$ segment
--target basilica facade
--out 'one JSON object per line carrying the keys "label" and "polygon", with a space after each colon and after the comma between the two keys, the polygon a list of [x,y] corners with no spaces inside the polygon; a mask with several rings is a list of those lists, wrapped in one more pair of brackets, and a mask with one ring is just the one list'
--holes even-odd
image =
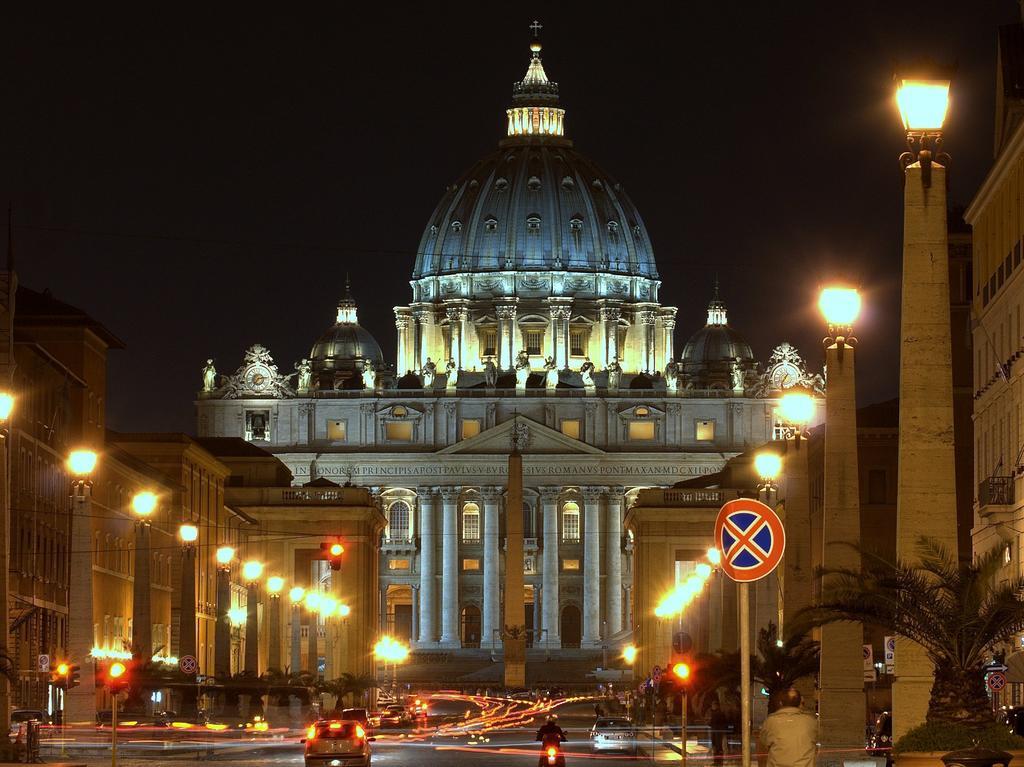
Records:
{"label": "basilica facade", "polygon": [[[716,284],[704,316],[661,303],[661,283],[650,238],[639,213],[619,183],[573,147],[556,84],[547,77],[535,38],[526,75],[513,89],[506,134],[496,149],[451,184],[426,224],[412,269],[412,301],[394,309],[398,343],[391,357],[358,321],[358,303],[346,284],[334,321],[289,374],[279,371],[268,348],[251,346],[235,374],[221,376],[208,361],[197,403],[199,437],[241,437],[276,455],[291,471],[295,488],[351,484],[370,488],[388,522],[381,541],[379,588],[382,629],[409,640],[419,651],[500,648],[505,519],[511,514],[523,515],[528,646],[553,651],[616,646],[630,640],[633,623],[633,546],[622,519],[640,491],[719,471],[730,457],[772,439],[778,428],[774,409],[781,390],[799,384],[820,388],[820,377],[809,375],[795,349],[783,343],[763,366],[730,323]],[[523,508],[508,508],[505,499],[507,457],[514,433],[524,454]],[[680,352],[675,343],[677,317],[694,328]]]}

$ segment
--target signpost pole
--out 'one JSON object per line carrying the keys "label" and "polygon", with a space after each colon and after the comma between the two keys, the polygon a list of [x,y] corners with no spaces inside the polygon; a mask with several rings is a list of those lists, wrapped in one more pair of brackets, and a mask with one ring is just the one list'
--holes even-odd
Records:
{"label": "signpost pole", "polygon": [[739,607],[740,650],[741,660],[741,718],[742,740],[742,767],[751,767],[751,699],[750,636],[749,582],[738,582]]}
{"label": "signpost pole", "polygon": [[685,767],[687,760],[687,713],[688,697],[685,688],[681,694],[681,764]]}

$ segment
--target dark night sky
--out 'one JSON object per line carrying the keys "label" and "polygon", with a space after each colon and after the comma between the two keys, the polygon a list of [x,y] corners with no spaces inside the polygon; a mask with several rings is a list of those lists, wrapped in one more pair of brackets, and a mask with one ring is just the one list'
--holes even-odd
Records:
{"label": "dark night sky", "polygon": [[79,15],[37,3],[4,21],[3,128],[0,198],[14,202],[17,265],[22,281],[91,312],[129,345],[111,358],[109,422],[123,430],[193,430],[193,397],[206,356],[215,356],[220,372],[233,372],[248,344],[267,344],[286,372],[332,321],[346,271],[351,272],[362,320],[393,360],[395,340],[392,306],[409,301],[408,280],[420,234],[445,186],[501,139],[512,83],[526,72],[529,22],[542,20],[545,69],[560,83],[568,136],[622,183],[637,205],[653,238],[665,304],[678,304],[677,349],[702,323],[714,273],[719,273],[731,318],[763,361],[777,342],[791,340],[818,366],[821,323],[812,306],[819,284],[839,274],[859,281],[870,309],[858,327],[861,402],[896,395],[901,207],[897,158],[903,142],[891,92],[892,62],[927,55],[959,63],[946,144],[953,157],[952,199],[968,203],[991,163],[996,29],[1020,17],[1014,1],[833,3],[791,2],[498,3],[345,3],[330,12],[285,3],[265,17],[243,7],[138,6],[114,12],[92,4]]}

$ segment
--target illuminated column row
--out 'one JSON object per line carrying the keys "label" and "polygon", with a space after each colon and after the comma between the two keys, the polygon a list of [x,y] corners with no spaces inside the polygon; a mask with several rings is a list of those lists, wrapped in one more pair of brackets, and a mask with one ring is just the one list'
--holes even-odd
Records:
{"label": "illuminated column row", "polygon": [[421,647],[434,645],[436,641],[435,620],[435,595],[436,571],[434,527],[434,516],[435,496],[430,488],[423,488],[418,491],[418,501],[420,513],[420,521],[419,534],[420,538],[419,631],[419,643]]}
{"label": "illuminated column row", "polygon": [[[462,321],[465,310],[460,307],[446,308],[446,315],[449,323],[450,343],[450,356],[454,361],[457,368],[461,370],[463,367],[462,344]],[[439,368],[444,367],[439,364]]]}
{"label": "illuminated column row", "polygon": [[584,559],[582,647],[598,647],[601,643],[601,579],[600,556],[601,541],[600,524],[600,502],[606,487],[583,487],[582,492],[584,503],[583,555]]}
{"label": "illuminated column row", "polygon": [[481,629],[481,646],[486,648],[497,647],[501,642],[495,642],[495,631],[501,628],[499,579],[500,575],[499,531],[499,504],[502,494],[499,487],[485,487],[480,490],[484,508],[483,527],[483,603]]}
{"label": "illuminated column row", "polygon": [[561,647],[560,630],[559,578],[559,549],[558,498],[560,487],[539,487],[543,510],[543,563],[542,584],[543,592],[542,615],[545,646],[551,648]]}
{"label": "illuminated column row", "polygon": [[621,306],[605,306],[600,308],[601,330],[603,338],[602,347],[604,354],[604,358],[601,362],[602,366],[606,366],[614,359],[620,356],[618,345],[618,325],[621,314]]}
{"label": "illuminated column row", "polygon": [[649,309],[644,309],[639,312],[639,318],[643,333],[643,356],[642,363],[643,371],[647,373],[653,373],[657,368],[655,350],[655,327],[657,320],[657,312]]}
{"label": "illuminated column row", "polygon": [[459,647],[461,643],[459,628],[459,593],[458,582],[459,572],[458,563],[459,545],[458,500],[461,488],[455,486],[441,488],[443,506],[442,535],[442,622],[440,644],[445,647]]}
{"label": "illuminated column row", "polygon": [[530,107],[518,107],[507,110],[508,122],[507,132],[508,136],[521,135],[534,135],[539,134],[564,136],[564,110],[551,107],[528,106]]}
{"label": "illuminated column row", "polygon": [[571,305],[570,300],[553,298],[548,300],[551,322],[551,354],[559,370],[568,368],[569,351],[569,323],[571,316]]}
{"label": "illuminated column row", "polygon": [[416,328],[410,309],[395,307],[395,319],[398,343],[397,354],[397,368],[396,372],[399,377],[410,371],[420,367],[417,363],[415,338]]}
{"label": "illuminated column row", "polygon": [[503,304],[495,307],[498,324],[498,367],[502,370],[507,370],[513,367],[516,354],[515,343],[515,322],[518,310],[514,304]]}

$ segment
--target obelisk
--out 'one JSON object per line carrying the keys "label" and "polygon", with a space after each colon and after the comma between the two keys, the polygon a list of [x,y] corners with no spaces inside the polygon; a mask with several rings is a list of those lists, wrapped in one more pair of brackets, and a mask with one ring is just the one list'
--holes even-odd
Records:
{"label": "obelisk", "polygon": [[517,422],[512,429],[512,450],[508,460],[508,479],[506,505],[506,534],[504,611],[502,635],[504,652],[504,681],[507,689],[526,687],[526,643],[525,606],[523,576],[523,528],[522,457],[520,451],[521,433]]}

